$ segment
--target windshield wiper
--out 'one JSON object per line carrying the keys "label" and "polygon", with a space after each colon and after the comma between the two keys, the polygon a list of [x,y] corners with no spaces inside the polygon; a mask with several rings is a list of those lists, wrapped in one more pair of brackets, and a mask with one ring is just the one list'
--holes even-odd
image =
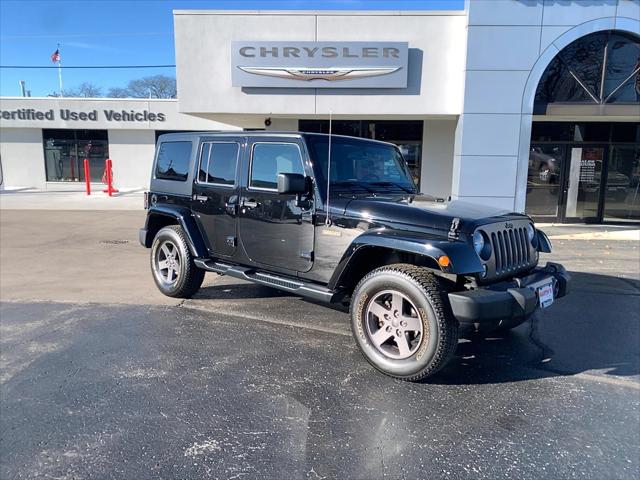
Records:
{"label": "windshield wiper", "polygon": [[354,187],[361,188],[366,191],[370,193],[375,193],[375,190],[367,186],[367,184],[361,182],[353,181],[341,181],[339,182],[333,182],[332,181],[331,186],[338,187]]}
{"label": "windshield wiper", "polygon": [[369,183],[372,185],[385,186],[393,186],[402,190],[408,193],[415,194],[415,190],[412,190],[400,184],[394,182],[384,181],[375,181],[377,182],[373,182]]}

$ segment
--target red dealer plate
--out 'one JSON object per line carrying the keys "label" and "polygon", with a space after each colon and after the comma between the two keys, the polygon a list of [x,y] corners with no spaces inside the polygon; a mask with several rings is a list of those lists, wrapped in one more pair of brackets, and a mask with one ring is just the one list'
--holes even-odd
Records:
{"label": "red dealer plate", "polygon": [[541,308],[546,308],[552,304],[554,300],[553,284],[550,280],[549,282],[539,287],[538,287],[537,291],[539,302]]}

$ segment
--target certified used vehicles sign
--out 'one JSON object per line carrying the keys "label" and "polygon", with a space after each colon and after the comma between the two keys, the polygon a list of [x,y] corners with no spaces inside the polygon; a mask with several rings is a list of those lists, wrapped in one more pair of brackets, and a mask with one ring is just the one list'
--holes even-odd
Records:
{"label": "certified used vehicles sign", "polygon": [[240,87],[289,88],[407,88],[408,46],[407,42],[247,42],[237,41],[232,43],[231,61],[232,73],[232,85]]}

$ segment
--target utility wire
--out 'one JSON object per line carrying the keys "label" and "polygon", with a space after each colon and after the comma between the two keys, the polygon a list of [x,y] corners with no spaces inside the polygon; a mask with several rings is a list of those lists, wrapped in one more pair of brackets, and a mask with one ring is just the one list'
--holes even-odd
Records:
{"label": "utility wire", "polygon": [[[63,67],[65,70],[70,69],[131,69],[154,68],[173,68],[177,66],[173,64],[171,65],[123,65],[101,66],[68,66],[66,65]],[[54,69],[59,68],[56,66],[30,66],[8,65],[0,65],[0,69]]]}

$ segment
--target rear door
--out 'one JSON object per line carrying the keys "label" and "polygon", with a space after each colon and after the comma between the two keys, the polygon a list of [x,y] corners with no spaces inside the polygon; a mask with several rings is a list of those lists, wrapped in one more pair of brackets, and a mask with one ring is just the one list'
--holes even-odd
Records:
{"label": "rear door", "polygon": [[314,205],[312,201],[298,202],[294,194],[279,194],[277,190],[277,173],[290,173],[305,174],[305,152],[303,144],[298,139],[261,137],[249,141],[247,148],[250,155],[246,180],[241,187],[239,213],[239,233],[241,241],[247,255],[252,262],[294,271],[302,272],[310,270],[313,264],[314,227],[312,222]]}
{"label": "rear door", "polygon": [[192,201],[192,209],[203,233],[211,256],[218,257],[230,257],[235,254],[237,246],[237,228],[238,184],[237,180],[238,164],[243,154],[245,139],[241,137],[224,137],[203,140],[200,145],[197,172],[194,183]]}

